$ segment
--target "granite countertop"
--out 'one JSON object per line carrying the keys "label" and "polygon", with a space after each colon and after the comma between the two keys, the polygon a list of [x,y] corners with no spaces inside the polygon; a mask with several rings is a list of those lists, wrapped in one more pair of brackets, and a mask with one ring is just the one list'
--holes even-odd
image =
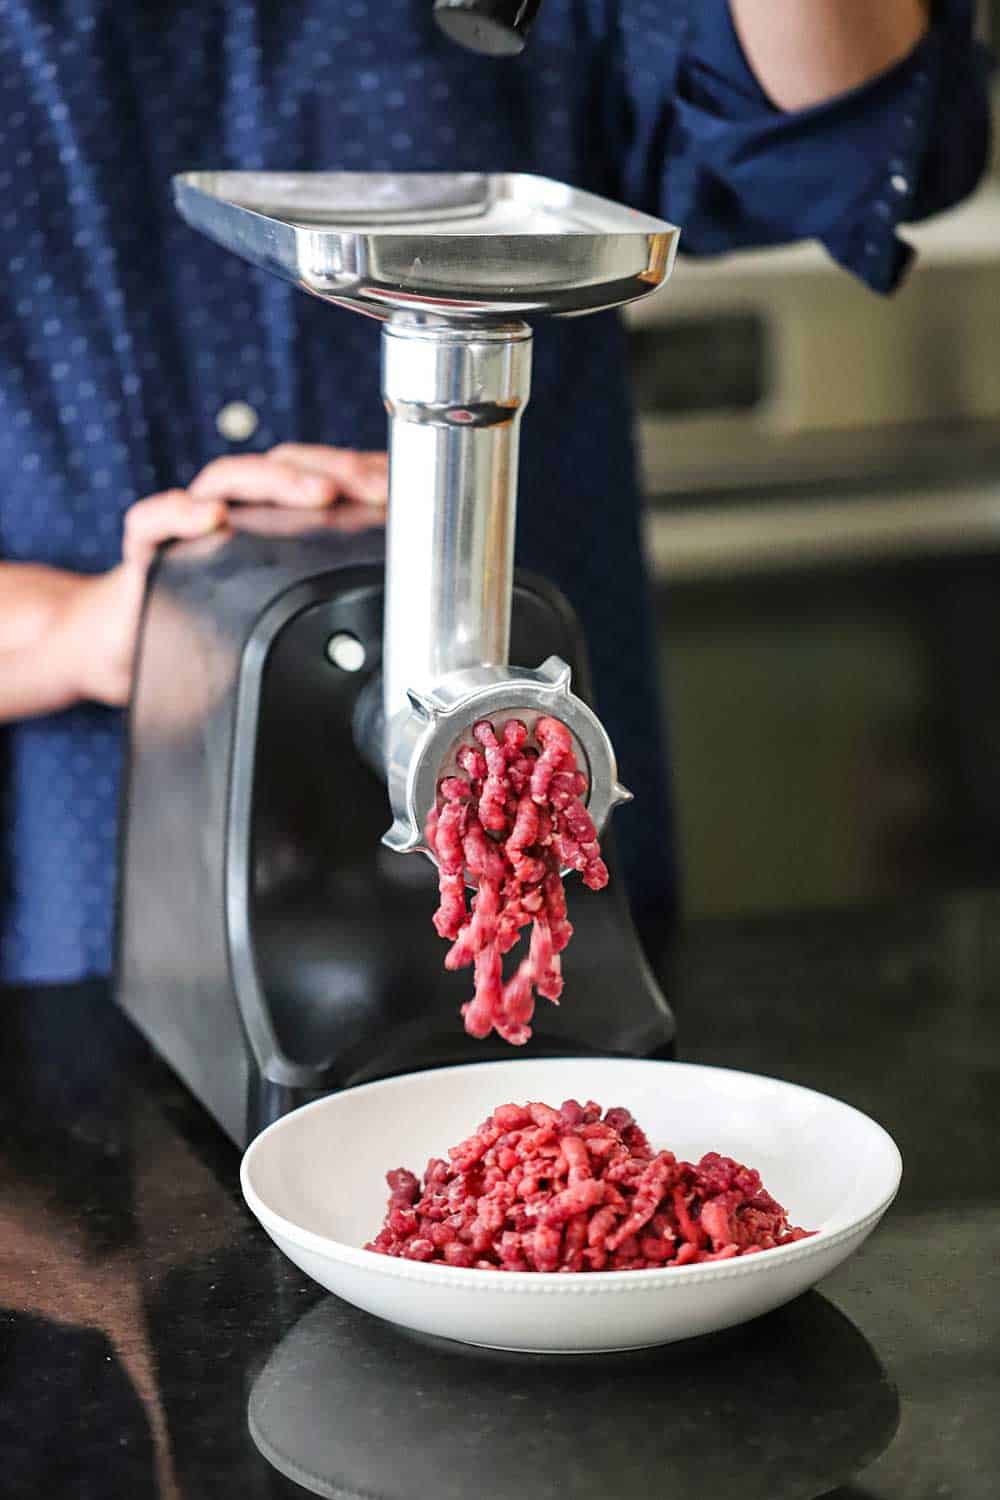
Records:
{"label": "granite countertop", "polygon": [[905,911],[698,926],[683,941],[673,988],[684,1058],[766,1072],[831,1092],[876,1116],[900,1142],[906,1168],[901,1196],[873,1240],[815,1293],[743,1330],[642,1355],[549,1360],[473,1353],[407,1336],[325,1296],[274,1250],[241,1204],[237,1153],[119,1015],[102,986],[1,994],[4,1073],[0,1117],[0,1496],[84,1500],[325,1495],[373,1500],[454,1500],[479,1493],[487,1500],[697,1495],[707,1500],[802,1500],[828,1492],[852,1500],[994,1497],[1000,1464],[1000,1002],[1000,896],[968,894]]}

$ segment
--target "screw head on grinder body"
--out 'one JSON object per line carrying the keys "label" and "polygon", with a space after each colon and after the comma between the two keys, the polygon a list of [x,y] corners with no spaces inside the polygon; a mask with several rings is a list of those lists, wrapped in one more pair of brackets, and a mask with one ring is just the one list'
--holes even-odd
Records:
{"label": "screw head on grinder body", "polygon": [[589,782],[585,801],[599,835],[614,807],[631,799],[631,794],[618,782],[616,760],[609,737],[597,716],[571,689],[571,669],[560,657],[552,656],[536,670],[489,667],[468,668],[449,674],[429,692],[412,690],[408,694],[411,711],[397,716],[386,731],[386,771],[393,822],[382,843],[399,853],[422,852],[433,858],[424,834],[427,817],[436,803],[440,779],[457,771],[455,756],[461,745],[470,741],[475,723],[487,718],[499,729],[511,717],[525,723],[531,735],[539,718],[549,715],[563,723],[570,732],[579,767]]}

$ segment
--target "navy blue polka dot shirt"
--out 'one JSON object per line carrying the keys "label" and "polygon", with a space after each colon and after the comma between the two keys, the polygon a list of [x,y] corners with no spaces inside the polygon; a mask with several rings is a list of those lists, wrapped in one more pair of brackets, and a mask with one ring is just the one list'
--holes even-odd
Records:
{"label": "navy blue polka dot shirt", "polygon": [[[536,171],[628,202],[681,224],[686,251],[699,254],[812,237],[877,290],[891,290],[907,263],[897,226],[959,199],[977,181],[988,141],[986,59],[972,40],[971,0],[936,0],[932,30],[910,58],[864,89],[802,114],[780,114],[763,95],[740,52],[725,0],[547,0],[523,58],[499,61],[471,56],[439,36],[425,0],[0,0],[0,559],[39,561],[87,573],[118,561],[124,511],[139,496],[188,481],[212,457],[293,439],[376,448],[386,439],[378,385],[378,340],[369,321],[319,304],[200,239],[174,215],[170,175],[190,168]],[[518,545],[521,563],[547,574],[571,596],[588,632],[598,699],[638,803],[617,824],[635,909],[665,916],[674,899],[652,636],[647,610],[621,331],[613,316],[540,329],[523,436]],[[0,976],[8,981],[63,981],[107,972],[111,963],[121,722],[118,713],[87,704],[2,731]]]}

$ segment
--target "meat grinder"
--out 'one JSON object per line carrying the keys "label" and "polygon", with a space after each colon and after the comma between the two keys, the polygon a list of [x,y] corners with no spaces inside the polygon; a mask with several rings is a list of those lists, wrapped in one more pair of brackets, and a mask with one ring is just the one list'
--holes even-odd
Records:
{"label": "meat grinder", "polygon": [[[472,978],[443,970],[444,948],[431,926],[437,875],[426,854],[423,828],[457,748],[480,719],[557,717],[570,729],[598,831],[625,797],[608,735],[590,704],[584,645],[568,603],[542,580],[513,574],[518,434],[530,387],[532,319],[608,309],[655,291],[670,275],[678,234],[670,225],[547,179],[519,175],[193,172],[175,180],[176,205],[190,226],[316,296],[382,320],[383,394],[389,417],[390,495],[387,530],[348,528],[338,511],[308,519],[248,510],[229,534],[165,548],[151,577],[142,626],[129,733],[122,860],[118,997],[123,1007],[237,1143],[305,1099],[392,1072],[511,1054],[505,1043],[467,1038],[458,1013]],[[673,1020],[636,940],[606,835],[611,889],[595,896],[566,882],[576,934],[566,955],[563,1005],[540,1002],[529,1052],[663,1054],[672,1044]]]}

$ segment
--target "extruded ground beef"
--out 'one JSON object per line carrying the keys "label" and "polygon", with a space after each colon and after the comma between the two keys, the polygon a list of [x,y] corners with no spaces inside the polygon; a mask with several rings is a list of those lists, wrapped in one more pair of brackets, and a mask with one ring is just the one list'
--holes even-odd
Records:
{"label": "extruded ground beef", "polygon": [[670,1151],[655,1152],[628,1110],[569,1100],[558,1110],[542,1103],[500,1105],[474,1135],[449,1151],[447,1159],[431,1159],[421,1182],[404,1167],[387,1173],[390,1196],[383,1227],[366,1249],[391,1256],[461,1267],[512,1271],[569,1272],[646,1269],[718,1261],[755,1253],[806,1238],[809,1232],[790,1226],[785,1210],[766,1192],[756,1171],[712,1152],[695,1164],[679,1161]]}
{"label": "extruded ground beef", "polygon": [[[582,802],[588,783],[576,764],[569,731],[559,721],[545,716],[537,721],[531,746],[526,726],[516,719],[506,722],[499,737],[489,720],[474,725],[473,743],[462,745],[456,758],[461,774],[442,779],[425,834],[439,865],[440,904],[433,920],[438,934],[452,943],[444,964],[449,970],[474,965],[474,998],[461,1008],[467,1032],[480,1039],[494,1030],[511,1044],[522,1045],[530,1038],[536,992],[557,1003],[562,991],[561,954],[571,938],[561,872],[566,867],[578,870],[589,889],[600,890],[609,881],[593,822]],[[532,928],[528,954],[505,981],[502,961],[529,924]],[[467,905],[466,872],[476,888],[470,909]]]}

